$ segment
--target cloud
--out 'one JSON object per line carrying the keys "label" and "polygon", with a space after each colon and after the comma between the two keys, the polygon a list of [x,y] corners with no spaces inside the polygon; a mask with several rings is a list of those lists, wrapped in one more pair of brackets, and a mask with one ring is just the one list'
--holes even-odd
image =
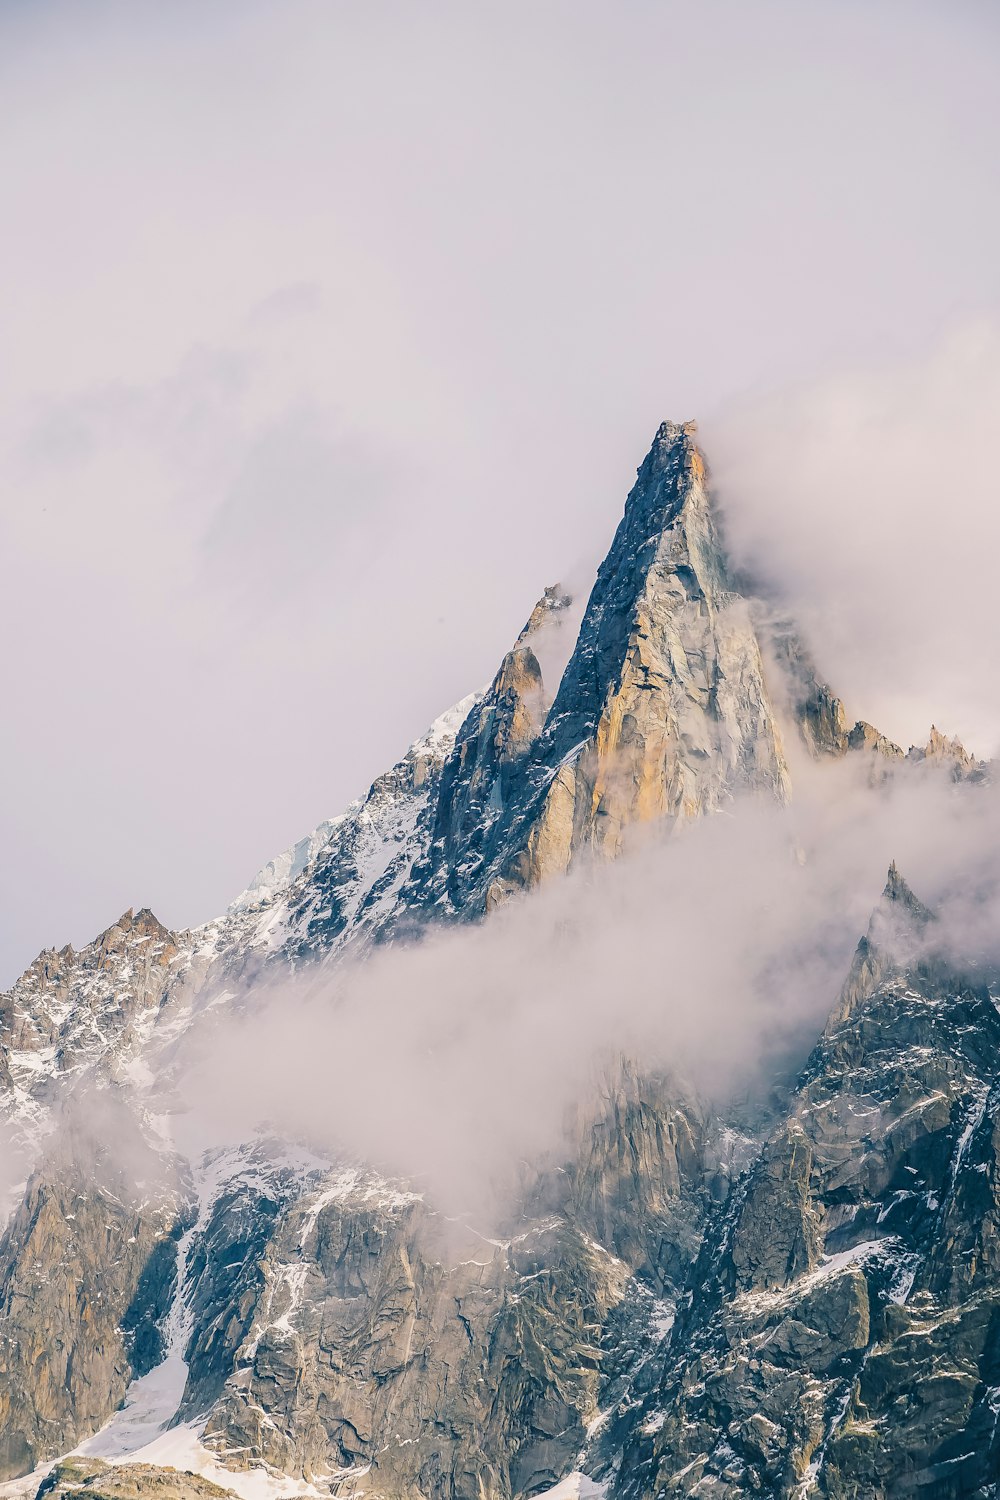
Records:
{"label": "cloud", "polygon": [[826,678],[844,699],[850,716],[867,718],[904,745],[924,742],[932,720],[982,755],[992,755],[1000,744],[1000,662],[997,655],[995,560],[1000,550],[1000,485],[996,456],[996,414],[1000,407],[1000,324],[982,319],[954,333],[918,357],[879,363],[747,400],[707,425],[703,433],[735,560],[763,582],[799,622]]}
{"label": "cloud", "polygon": [[202,545],[210,584],[226,586],[234,612],[259,609],[262,599],[273,609],[276,597],[301,600],[300,591],[321,582],[347,586],[372,563],[370,548],[373,527],[388,528],[394,518],[393,495],[400,483],[387,448],[375,448],[356,435],[335,433],[329,415],[302,408],[289,410],[253,438],[225,495],[212,514]]}
{"label": "cloud", "polygon": [[[178,1119],[188,1151],[218,1140],[242,1140],[263,1123],[409,1178],[439,1206],[485,1221],[496,1215],[521,1161],[557,1160],[569,1150],[571,1118],[596,1098],[602,1071],[621,1053],[722,1105],[771,1085],[801,1063],[832,1009],[893,857],[921,897],[944,910],[943,931],[955,940],[958,959],[999,957],[1000,794],[996,788],[956,787],[944,773],[915,774],[880,792],[872,791],[861,766],[817,766],[794,807],[779,810],[745,802],[664,842],[657,835],[619,860],[554,881],[474,927],[427,934],[420,944],[376,952],[359,967],[307,972],[246,996],[190,1037],[174,1066],[189,1111]],[[966,872],[977,867],[977,892],[971,897]]]}

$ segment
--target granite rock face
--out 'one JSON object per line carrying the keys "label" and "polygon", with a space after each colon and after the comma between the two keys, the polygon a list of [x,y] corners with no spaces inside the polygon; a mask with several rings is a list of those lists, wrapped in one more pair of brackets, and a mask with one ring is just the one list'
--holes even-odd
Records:
{"label": "granite rock face", "polygon": [[[527,1227],[513,1241],[494,1247],[471,1235],[453,1248],[446,1228],[418,1202],[404,1202],[364,1189],[327,1202],[307,1201],[292,1212],[269,1244],[260,1316],[208,1421],[205,1441],[229,1462],[259,1461],[304,1476],[339,1470],[363,1488],[406,1495],[476,1494],[481,1481],[493,1493],[517,1493],[555,1483],[584,1444],[586,1421],[597,1413],[601,1333],[609,1311],[622,1297],[628,1274],[622,1266],[559,1222]],[[301,1299],[296,1302],[288,1266],[302,1273]]]}
{"label": "granite rock face", "polygon": [[[787,767],[750,610],[729,582],[708,494],[705,462],[694,441],[694,424],[663,423],[626,502],[625,513],[587,603],[577,643],[543,723],[532,743],[521,740],[517,771],[501,789],[503,816],[477,825],[463,841],[453,826],[440,830],[412,897],[465,913],[488,909],[516,889],[529,887],[587,857],[614,858],[624,849],[631,831],[643,825],[677,823],[717,810],[739,793],[755,793],[782,803],[790,793]],[[465,766],[448,764],[445,785],[465,780]],[[490,691],[501,692],[507,663]],[[459,758],[470,727],[459,735]]]}
{"label": "granite rock face", "polygon": [[493,842],[504,831],[531,764],[530,757],[544,727],[553,696],[534,648],[538,636],[572,606],[572,598],[555,586],[545,591],[481,700],[472,709],[458,733],[453,750],[444,765],[428,857],[417,868],[404,898],[425,909],[433,902],[451,912],[461,912],[476,899],[478,877]]}
{"label": "granite rock face", "polygon": [[833,1497],[990,1496],[1000,1468],[994,1408],[1000,1373],[996,1182],[1000,1016],[988,989],[954,971],[934,950],[933,920],[894,870],[840,1001],[778,1121],[737,1190],[707,1228],[686,1301],[663,1353],[663,1374],[627,1442],[615,1494],[826,1496]]}
{"label": "granite rock face", "polygon": [[781,801],[788,795],[788,774],[749,610],[729,583],[709,501],[704,460],[694,441],[694,424],[663,424],[640,470],[608,556],[602,564],[584,618],[577,647],[563,678],[547,724],[546,760],[562,790],[548,789],[530,847],[543,872],[547,857],[539,852],[554,837],[554,827],[572,783],[572,845],[564,852],[557,838],[551,852],[560,866],[581,846],[617,854],[629,825],[666,817],[685,819],[716,808],[738,791],[757,791]]}
{"label": "granite rock face", "polygon": [[68,1114],[51,1140],[0,1243],[0,1478],[7,1479],[31,1470],[41,1461],[69,1449],[100,1426],[123,1399],[129,1381],[156,1366],[163,1354],[162,1325],[175,1287],[176,1234],[182,1199],[162,1160],[148,1150],[127,1108],[102,1098],[98,1117],[88,1117],[85,1106]]}
{"label": "granite rock face", "polygon": [[313,1482],[332,1473],[359,1492],[415,1496],[514,1495],[552,1486],[580,1458],[609,1399],[623,1401],[653,1353],[657,1328],[673,1309],[672,1292],[689,1274],[719,1163],[696,1107],[672,1081],[641,1079],[624,1065],[614,1071],[594,1115],[579,1121],[573,1160],[549,1173],[533,1174],[509,1223],[488,1235],[440,1213],[413,1190],[354,1167],[328,1173],[313,1167],[296,1179],[280,1163],[236,1161],[216,1180],[222,1184],[186,1249],[184,1274],[191,1316],[182,1417],[204,1422],[204,1442],[230,1469],[266,1466]]}

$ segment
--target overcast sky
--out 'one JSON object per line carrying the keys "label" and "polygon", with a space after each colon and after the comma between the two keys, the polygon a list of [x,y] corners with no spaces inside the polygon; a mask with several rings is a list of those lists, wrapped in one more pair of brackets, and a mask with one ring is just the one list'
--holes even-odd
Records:
{"label": "overcast sky", "polygon": [[670,3],[394,4],[293,0],[91,4],[0,3],[0,182],[0,531],[4,636],[1,981],[10,981],[43,945],[82,944],[133,904],[178,927],[216,915],[269,857],[359,793],[441,709],[487,679],[545,583],[597,561],[660,418],[699,418],[739,546],[806,615],[825,670],[849,704],[909,744],[935,719],[988,754],[1000,739],[993,573],[1000,539],[993,450],[998,376],[1000,13],[993,3]]}

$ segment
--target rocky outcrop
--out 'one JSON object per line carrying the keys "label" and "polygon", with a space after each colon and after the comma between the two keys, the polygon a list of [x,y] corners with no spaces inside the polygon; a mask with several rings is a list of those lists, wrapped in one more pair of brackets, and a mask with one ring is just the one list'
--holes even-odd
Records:
{"label": "rocky outcrop", "polygon": [[1000,1062],[1000,1017],[988,991],[951,970],[928,946],[928,915],[894,871],[843,1000],[793,1091],[787,1110],[732,1199],[708,1227],[688,1297],[665,1348],[660,1387],[648,1397],[618,1476],[616,1494],[810,1497],[982,1496],[990,1494],[998,1463],[992,1395],[1000,1383],[1000,1284],[997,1280],[997,1067]]}
{"label": "rocky outcrop", "polygon": [[584,1444],[586,1421],[597,1413],[601,1329],[629,1279],[621,1264],[559,1223],[530,1229],[501,1246],[442,1224],[418,1201],[388,1199],[362,1189],[325,1202],[300,1204],[267,1247],[267,1285],[253,1329],[208,1423],[205,1439],[224,1461],[239,1467],[261,1460],[284,1472],[309,1476],[334,1470],[375,1492],[417,1496],[477,1495],[481,1483],[500,1496],[554,1484]]}
{"label": "rocky outcrop", "polygon": [[846,737],[846,751],[860,752],[889,761],[903,759],[903,752],[900,747],[890,740],[873,726],[865,721],[857,721]]}
{"label": "rocky outcrop", "polygon": [[[417,907],[427,905],[428,886],[435,909],[474,915],[586,857],[614,858],[623,850],[633,829],[653,823],[674,824],[720,808],[739,793],[755,793],[782,803],[789,793],[788,773],[749,606],[729,582],[709,498],[705,462],[694,441],[694,424],[662,423],[626,502],[625,513],[590,595],[576,645],[541,730],[519,756],[517,770],[502,787],[503,815],[456,838],[453,824],[432,851],[432,860],[404,896]],[[462,765],[447,765],[444,785],[464,780]],[[459,739],[461,747],[478,738],[475,725],[466,725]],[[437,874],[446,863],[451,888]],[[492,691],[499,691],[506,670],[502,667]]]}
{"label": "rocky outcrop", "polygon": [[849,973],[826,1027],[827,1034],[847,1021],[856,1008],[868,1000],[902,963],[923,964],[923,981],[928,983],[931,973],[934,915],[916,897],[893,862],[890,866],[881,898],[872,915],[867,932],[858,944]]}
{"label": "rocky outcrop", "polygon": [[906,761],[918,765],[925,765],[946,770],[953,781],[973,780],[978,782],[987,778],[988,766],[970,754],[956,737],[949,738],[932,725],[927,744],[922,747],[912,746],[907,754]]}
{"label": "rocky outcrop", "polygon": [[545,724],[554,686],[544,683],[542,668],[534,647],[538,639],[572,605],[572,598],[555,585],[545,591],[481,700],[473,707],[459,731],[454,748],[444,765],[434,821],[433,839],[425,863],[418,867],[406,898],[426,911],[443,906],[447,911],[461,912],[474,898],[485,855],[505,821],[522,784],[528,759]]}
{"label": "rocky outcrop", "polygon": [[208,1417],[204,1440],[230,1468],[263,1465],[307,1479],[334,1471],[342,1482],[380,1495],[462,1497],[531,1493],[555,1482],[583,1452],[610,1390],[622,1401],[651,1355],[655,1328],[672,1314],[671,1289],[686,1282],[719,1166],[694,1105],[670,1081],[645,1079],[623,1066],[609,1077],[602,1107],[578,1126],[579,1155],[535,1184],[507,1228],[484,1233],[443,1216],[407,1188],[351,1167],[302,1183],[296,1195],[276,1176],[248,1174],[220,1192],[186,1256],[192,1329],[186,1352],[190,1370],[181,1415]]}
{"label": "rocky outcrop", "polygon": [[25,1474],[45,1459],[64,1452],[102,1425],[122,1400],[129,1380],[155,1366],[162,1354],[161,1324],[173,1292],[176,1263],[175,1229],[182,1205],[174,1184],[164,1178],[164,1162],[142,1140],[128,1110],[106,1096],[68,1112],[27,1187],[22,1202],[0,1242],[0,1479]]}
{"label": "rocky outcrop", "polygon": [[987,782],[990,777],[990,765],[972,756],[957,738],[948,738],[932,725],[927,744],[905,751],[870,723],[859,719],[851,728],[843,702],[819,677],[811,656],[791,622],[762,610],[760,617],[766,652],[774,667],[775,691],[782,717],[792,725],[811,754],[817,759],[853,756],[868,762],[868,782],[877,787],[894,775],[927,771],[947,774],[952,781]]}
{"label": "rocky outcrop", "polygon": [[842,756],[848,748],[848,720],[843,703],[828,684],[822,681],[809,651],[792,621],[758,604],[756,611],[765,652],[773,665],[774,692],[779,710],[787,723],[799,736],[811,754],[817,758]]}
{"label": "rocky outcrop", "polygon": [[42,952],[9,993],[0,997],[0,1082],[9,1081],[0,1109],[36,1136],[59,1090],[57,1080],[80,1076],[100,1060],[113,1057],[119,1072],[125,1069],[147,1039],[185,957],[174,934],[168,931],[147,908],[135,913],[130,909],[111,927],[78,953],[70,947]]}
{"label": "rocky outcrop", "polygon": [[715,1174],[706,1108],[675,1080],[641,1075],[634,1064],[622,1058],[607,1084],[601,1110],[579,1122],[574,1155],[564,1166],[565,1211],[584,1231],[613,1252],[662,1296],[677,1296],[698,1253],[709,1181],[713,1176],[715,1193],[727,1190],[724,1163]]}
{"label": "rocky outcrop", "polygon": [[70,1496],[84,1497],[88,1500],[220,1500],[234,1493],[197,1474],[156,1465],[138,1463],[113,1466],[99,1459],[74,1457],[57,1464],[41,1483],[36,1500],[66,1500]]}

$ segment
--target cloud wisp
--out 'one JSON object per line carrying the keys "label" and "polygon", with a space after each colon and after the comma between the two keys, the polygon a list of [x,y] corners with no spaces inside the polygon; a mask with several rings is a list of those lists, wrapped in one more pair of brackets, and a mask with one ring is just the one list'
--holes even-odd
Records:
{"label": "cloud wisp", "polygon": [[[520,1162],[556,1159],[569,1148],[570,1121],[598,1088],[602,1071],[621,1053],[650,1073],[666,1073],[704,1099],[733,1100],[767,1087],[802,1060],[832,1008],[893,857],[923,899],[942,906],[960,958],[971,949],[995,959],[1000,912],[1000,795],[991,787],[955,787],[945,773],[927,772],[875,793],[859,766],[820,767],[794,808],[777,811],[743,803],[666,841],[652,838],[612,865],[595,866],[544,887],[477,926],[428,934],[421,943],[377,952],[356,968],[310,971],[252,994],[190,1038],[174,1065],[189,1112],[178,1121],[190,1150],[218,1140],[238,1140],[264,1125],[412,1180],[447,1210],[489,1218]],[[972,861],[982,875],[973,901],[964,875]]]}
{"label": "cloud wisp", "polygon": [[704,436],[734,558],[782,602],[809,639],[821,670],[857,717],[866,718],[906,746],[924,742],[932,715],[947,733],[959,733],[978,754],[990,757],[1000,745],[1000,673],[994,561],[1000,549],[1000,486],[996,457],[996,414],[1000,407],[1000,325],[984,319],[958,330],[917,357],[874,364],[748,399],[706,424]]}

